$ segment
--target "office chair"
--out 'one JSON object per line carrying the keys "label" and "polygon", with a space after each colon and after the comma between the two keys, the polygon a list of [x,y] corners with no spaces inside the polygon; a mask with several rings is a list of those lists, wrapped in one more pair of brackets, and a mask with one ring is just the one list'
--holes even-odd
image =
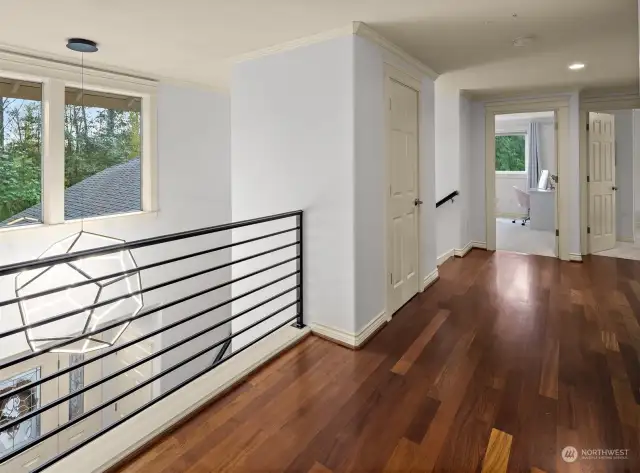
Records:
{"label": "office chair", "polygon": [[[520,208],[526,209],[526,216],[522,220],[521,226],[525,226],[527,221],[530,221],[530,194],[522,190],[515,186],[512,186],[516,194],[518,204]],[[511,222],[516,224],[516,218]]]}

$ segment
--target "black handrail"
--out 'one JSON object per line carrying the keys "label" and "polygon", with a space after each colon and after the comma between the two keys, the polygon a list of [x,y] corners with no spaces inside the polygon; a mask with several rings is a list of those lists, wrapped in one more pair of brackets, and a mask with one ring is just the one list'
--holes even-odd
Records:
{"label": "black handrail", "polygon": [[[72,399],[170,351],[229,323],[269,303],[275,303],[295,291],[295,299],[240,330],[144,380],[133,387],[98,405],[0,457],[0,464],[9,460],[141,388],[157,380],[220,346],[212,365],[151,400],[130,414],[103,428],[85,440],[49,459],[33,471],[40,472],[90,442],[229,359],[290,322],[295,321],[293,327],[304,328],[303,307],[303,211],[295,211],[265,217],[130,242],[13,264],[0,266],[0,277],[104,255],[155,245],[283,219],[296,218],[295,226],[282,230],[196,252],[93,278],[85,274],[86,280],[0,301],[0,307],[15,304],[64,291],[98,281],[111,280],[139,274],[146,270],[248,243],[296,231],[296,242],[281,245],[212,267],[159,283],[119,296],[32,323],[24,323],[21,327],[0,332],[0,345],[2,339],[84,312],[183,281],[289,248],[296,248],[296,254],[248,273],[201,290],[105,324],[98,328],[67,338],[58,338],[55,343],[0,363],[1,370],[64,347],[114,328],[127,327],[133,321],[281,266],[288,263],[296,262],[296,270],[281,276],[273,276],[264,284],[211,306],[120,344],[113,342],[102,347],[91,357],[22,385],[0,395],[0,402],[34,388],[119,351],[230,304],[247,296],[295,277],[293,285],[269,297],[261,297],[256,304],[187,336],[114,372],[20,415],[0,426],[0,432],[14,428],[23,422]],[[295,306],[295,315],[250,342],[238,350],[229,351],[231,340],[283,312]]]}
{"label": "black handrail", "polygon": [[436,208],[440,207],[441,206],[448,201],[451,200],[453,201],[454,198],[459,195],[459,191],[455,190],[457,191],[454,191],[436,203]]}

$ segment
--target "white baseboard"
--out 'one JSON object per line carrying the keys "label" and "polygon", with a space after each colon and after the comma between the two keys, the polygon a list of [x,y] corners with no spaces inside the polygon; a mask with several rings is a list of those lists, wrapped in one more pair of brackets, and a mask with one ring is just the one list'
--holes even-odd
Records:
{"label": "white baseboard", "polygon": [[318,323],[311,323],[311,332],[325,337],[352,348],[358,348],[375,332],[383,325],[389,321],[390,317],[387,316],[386,311],[383,311],[375,317],[364,327],[357,333],[353,333],[337,328]]}
{"label": "white baseboard", "polygon": [[580,262],[582,262],[583,261],[582,256],[581,254],[575,253],[569,253],[569,261]]}
{"label": "white baseboard", "polygon": [[461,249],[455,249],[453,254],[457,257],[462,257],[466,256],[467,253],[472,250],[473,246],[473,242],[469,242]]}
{"label": "white baseboard", "polygon": [[454,257],[454,249],[451,249],[441,255],[437,258],[437,266],[441,266],[443,264],[450,258]]}
{"label": "white baseboard", "polygon": [[631,238],[625,237],[621,237],[617,238],[618,243],[619,242],[634,243],[636,243],[635,242],[634,238],[630,237]]}
{"label": "white baseboard", "polygon": [[176,423],[189,415],[244,378],[249,374],[290,346],[296,343],[310,331],[308,327],[301,330],[289,326],[285,326],[219,366],[126,421],[120,426],[102,435],[99,441],[92,442],[46,469],[46,473],[66,473],[78,471],[89,473],[104,472],[171,427]]}
{"label": "white baseboard", "polygon": [[474,241],[471,242],[473,248],[484,249],[486,250],[486,242]]}
{"label": "white baseboard", "polygon": [[426,289],[436,281],[439,277],[439,273],[437,268],[424,278],[423,282],[422,291]]}

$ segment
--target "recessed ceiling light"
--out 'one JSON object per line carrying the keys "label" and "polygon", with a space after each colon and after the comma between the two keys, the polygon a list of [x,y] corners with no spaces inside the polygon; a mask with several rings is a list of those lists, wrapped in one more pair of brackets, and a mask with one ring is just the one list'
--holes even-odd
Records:
{"label": "recessed ceiling light", "polygon": [[532,36],[522,36],[524,37],[519,37],[512,41],[512,45],[515,47],[524,47],[529,45],[533,42],[535,38]]}
{"label": "recessed ceiling light", "polygon": [[577,62],[569,65],[568,68],[571,70],[580,70],[585,68],[585,64],[583,63]]}

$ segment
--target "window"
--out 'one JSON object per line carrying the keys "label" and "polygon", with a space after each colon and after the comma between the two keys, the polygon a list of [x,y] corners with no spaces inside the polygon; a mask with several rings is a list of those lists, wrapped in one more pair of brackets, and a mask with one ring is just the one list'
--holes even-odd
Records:
{"label": "window", "polygon": [[0,78],[0,227],[23,225],[42,222],[41,202],[42,134],[42,84]]}
{"label": "window", "polygon": [[67,88],[65,92],[65,199],[64,212],[66,220],[125,213],[142,210],[141,197],[141,98],[79,90],[75,88]]}
{"label": "window", "polygon": [[525,151],[526,135],[522,133],[517,134],[501,134],[495,136],[496,167],[496,171],[519,172],[526,172],[526,155]]}
{"label": "window", "polygon": [[[3,425],[15,419],[40,407],[40,385],[32,388],[20,391],[9,398],[3,399],[0,403],[0,463],[3,456],[17,448],[40,437],[40,416],[36,415],[8,429],[2,429]],[[40,369],[36,368],[8,379],[0,381],[0,395],[40,379]]]}

